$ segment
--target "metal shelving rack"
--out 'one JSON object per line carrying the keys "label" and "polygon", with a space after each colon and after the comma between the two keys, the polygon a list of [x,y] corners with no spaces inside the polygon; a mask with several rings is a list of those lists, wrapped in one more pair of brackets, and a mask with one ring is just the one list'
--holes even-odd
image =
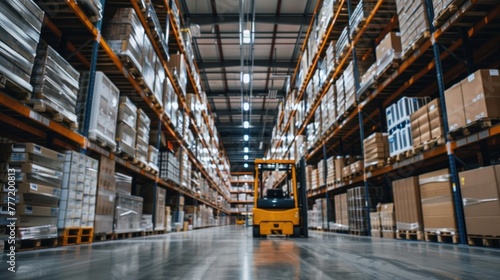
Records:
{"label": "metal shelving rack", "polygon": [[[75,1],[61,1],[56,4],[58,12],[49,11],[44,18],[45,28],[42,36],[50,45],[57,46],[64,52],[71,51],[68,61],[79,69],[86,69],[93,73],[98,69],[105,72],[108,76],[120,89],[121,93],[129,97],[139,108],[143,109],[152,120],[152,127],[156,127],[167,135],[169,140],[187,153],[194,166],[201,172],[212,188],[228,202],[230,198],[228,192],[224,191],[225,186],[217,184],[211,177],[206,169],[192,152],[187,148],[187,144],[174,128],[170,120],[162,110],[156,107],[134,76],[129,71],[102,36],[100,31],[102,22],[93,23]],[[43,115],[34,111],[6,94],[0,93],[1,122],[11,125],[4,132],[4,136],[13,140],[35,142],[64,149],[80,150],[84,153],[101,155],[113,160],[124,170],[135,177],[137,176],[154,183],[155,189],[159,187],[171,190],[208,206],[221,213],[227,214],[231,213],[215,202],[209,201],[171,182],[167,182],[124,159],[90,141],[86,137],[88,130],[88,119],[79,133],[71,130]],[[149,38],[165,69],[168,78],[173,82],[173,77],[166,64],[167,53],[159,47],[152,34],[149,26],[136,1],[132,0],[127,4],[122,1],[117,4],[110,0],[101,0],[102,6],[109,5],[118,5],[134,8]],[[180,107],[189,114],[190,127],[196,136],[200,134],[200,129],[194,125],[194,116],[187,106],[184,99],[180,99]],[[217,161],[211,156],[212,163],[216,166],[217,174],[223,183],[227,181],[229,171],[221,171]],[[208,116],[203,112],[203,117],[212,137],[216,134],[211,130]],[[179,49],[183,47],[178,33],[173,32],[174,39],[178,44]],[[188,67],[190,81],[196,89],[190,67]],[[172,13],[167,4],[161,14],[167,14]],[[177,96],[182,96],[177,85],[173,83]],[[202,139],[203,148],[208,148],[208,144]],[[88,97],[90,101],[93,95],[89,91]],[[66,37],[70,33],[71,43]],[[23,136],[18,135],[22,130]]]}
{"label": "metal shelving rack", "polygon": [[[446,115],[444,90],[462,78],[480,68],[500,68],[500,54],[495,47],[499,41],[497,26],[500,13],[500,5],[494,1],[467,0],[463,3],[438,27],[434,27],[432,20],[430,33],[398,67],[393,73],[385,77],[365,93],[358,96],[357,105],[346,117],[334,123],[327,134],[320,138],[304,157],[309,163],[316,163],[330,155],[342,154],[346,151],[351,150],[362,154],[364,136],[378,130],[385,130],[385,108],[403,95],[424,96],[432,92],[441,99],[441,109],[444,119]],[[308,191],[308,199],[326,197],[330,209],[329,195],[340,194],[359,183],[368,188],[375,183],[398,178],[410,168],[415,176],[425,169],[430,170],[444,164],[449,167],[452,174],[453,196],[457,221],[457,227],[461,245],[467,243],[467,236],[464,222],[457,167],[467,168],[466,162],[460,158],[474,158],[475,152],[480,153],[484,159],[479,165],[489,165],[488,146],[491,150],[500,137],[500,126],[496,125],[457,140],[447,139],[445,144],[423,152],[407,159],[365,173],[333,186],[321,186],[317,189]],[[328,89],[345,68],[349,59],[354,60],[354,69],[358,68],[357,60],[364,60],[373,52],[375,47],[387,33],[398,28],[398,14],[386,12],[384,6],[395,2],[379,0],[356,34],[351,38],[351,43],[345,56],[328,75],[325,83],[318,93],[310,111],[306,113],[303,123],[298,127],[296,135],[303,135],[307,126],[312,120],[316,111]],[[315,70],[319,58],[324,53],[326,44],[339,29],[337,21],[349,17],[351,6],[359,1],[337,1],[335,14],[326,31],[304,81],[298,91],[296,103],[303,99],[305,88]],[[296,111],[292,111],[288,120],[284,119],[284,112],[278,118],[278,126],[285,124],[276,147],[281,146],[283,137],[290,129]],[[434,17],[432,7],[432,1],[426,0],[430,20]],[[303,52],[313,25],[312,22],[302,47]],[[286,149],[285,157],[289,155],[290,149],[294,143],[295,137]],[[300,66],[298,64],[292,80],[296,80]],[[449,133],[446,118],[444,123],[445,135]],[[269,153],[270,157],[276,157],[277,153]],[[382,31],[373,35],[373,30]],[[317,16],[318,6],[314,12]],[[326,173],[321,175],[326,179]],[[359,90],[359,84],[355,87]]]}

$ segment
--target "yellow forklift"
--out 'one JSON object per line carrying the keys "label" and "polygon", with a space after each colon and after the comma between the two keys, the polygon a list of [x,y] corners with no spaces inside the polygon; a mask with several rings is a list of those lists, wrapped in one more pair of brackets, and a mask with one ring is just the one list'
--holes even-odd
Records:
{"label": "yellow forklift", "polygon": [[243,215],[240,213],[239,213],[236,218],[236,225],[244,225],[246,220],[244,215]]}
{"label": "yellow forklift", "polygon": [[253,237],[264,237],[270,235],[281,235],[297,237],[303,236],[307,238],[307,206],[305,196],[305,182],[300,189],[297,185],[297,174],[295,160],[273,160],[255,159],[254,186],[253,228]]}

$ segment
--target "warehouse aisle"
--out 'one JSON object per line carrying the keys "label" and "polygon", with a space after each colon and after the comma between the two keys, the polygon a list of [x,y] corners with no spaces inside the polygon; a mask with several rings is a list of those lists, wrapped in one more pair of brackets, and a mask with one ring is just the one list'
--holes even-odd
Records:
{"label": "warehouse aisle", "polygon": [[[488,279],[500,279],[500,250],[456,246],[443,244],[376,239],[336,234],[311,232],[311,237],[307,239],[293,239],[271,238],[254,240],[251,236],[251,229],[238,226],[222,227],[125,240],[98,243],[76,247],[63,247],[47,250],[18,253],[17,258],[18,272],[14,278],[3,269],[0,275],[0,279],[147,279],[257,279],[261,280],[284,279],[469,279],[475,278]],[[4,269],[5,254],[1,262]]]}

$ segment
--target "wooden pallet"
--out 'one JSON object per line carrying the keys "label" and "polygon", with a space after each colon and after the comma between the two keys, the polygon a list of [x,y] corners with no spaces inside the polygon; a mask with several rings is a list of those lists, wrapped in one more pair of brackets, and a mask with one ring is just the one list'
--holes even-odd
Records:
{"label": "wooden pallet", "polygon": [[0,89],[5,90],[9,95],[22,102],[29,102],[31,99],[31,91],[28,90],[18,85],[18,84],[7,77],[0,73]]}
{"label": "wooden pallet", "polygon": [[430,242],[448,243],[457,244],[459,243],[459,236],[453,232],[432,232],[426,231],[425,233],[424,231],[425,241]]}
{"label": "wooden pallet", "polygon": [[396,237],[397,239],[408,240],[423,241],[424,239],[424,235],[423,231],[405,230],[397,230],[396,233]]}
{"label": "wooden pallet", "polygon": [[435,16],[433,23],[436,28],[440,27],[442,24],[446,22],[446,20],[460,8],[460,5],[465,1],[463,0],[456,0],[452,2]]}
{"label": "wooden pallet", "polygon": [[472,134],[483,130],[491,127],[500,123],[500,119],[490,118],[485,118],[478,120],[467,125],[466,126],[449,132],[449,137],[454,140],[468,136]]}
{"label": "wooden pallet", "polygon": [[43,239],[23,240],[17,240],[16,243],[16,249],[19,251],[23,251],[40,249],[56,247],[58,244],[58,239],[56,238],[50,238],[48,239]]}
{"label": "wooden pallet", "polygon": [[468,243],[471,246],[480,246],[489,247],[500,248],[500,236],[491,236],[471,235],[467,235]]}
{"label": "wooden pallet", "polygon": [[83,244],[88,244],[92,243],[93,233],[93,227],[73,227],[71,228],[66,228],[61,230],[59,234],[59,244],[63,246]]}
{"label": "wooden pallet", "polygon": [[374,162],[369,165],[364,167],[365,173],[368,172],[370,172],[383,167],[385,166],[385,160],[379,160],[375,162]]}
{"label": "wooden pallet", "polygon": [[43,113],[50,116],[53,121],[60,123],[64,123],[69,129],[74,131],[78,129],[78,124],[77,120],[76,115],[66,111],[66,110],[45,99],[39,100],[32,100],[31,102],[34,111],[38,112]]}
{"label": "wooden pallet", "polygon": [[402,59],[405,60],[409,58],[416,50],[418,50],[423,43],[427,39],[431,36],[431,34],[429,30],[425,30],[410,44],[411,46],[403,50]]}

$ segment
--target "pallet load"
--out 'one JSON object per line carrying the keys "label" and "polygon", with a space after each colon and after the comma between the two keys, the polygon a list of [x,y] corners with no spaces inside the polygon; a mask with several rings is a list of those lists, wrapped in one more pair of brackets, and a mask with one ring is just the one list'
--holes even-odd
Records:
{"label": "pallet load", "polygon": [[345,231],[349,229],[348,210],[347,195],[348,194],[344,193],[342,194],[336,195],[334,196],[335,210],[335,220],[334,229],[340,231]]}
{"label": "pallet load", "polygon": [[439,101],[439,99],[434,99],[434,100],[421,108],[411,115],[410,119],[411,123],[413,144],[414,152],[423,150],[427,150],[431,148],[436,144],[441,145],[445,143],[444,129],[442,125],[442,119]]}
{"label": "pallet load", "polygon": [[112,50],[115,52],[131,71],[134,74],[139,76],[143,74],[143,54],[149,53],[145,43],[147,41],[151,44],[145,35],[145,30],[133,8],[121,8],[116,10],[116,12],[109,23],[103,27],[102,32]]}
{"label": "pallet load", "polygon": [[449,241],[454,243],[458,243],[457,223],[454,209],[452,187],[450,177],[449,168],[440,170],[424,174],[419,176],[420,191],[422,207],[424,230],[425,240],[443,242]]}
{"label": "pallet load", "polygon": [[174,75],[175,79],[174,84],[177,84],[181,90],[184,97],[186,96],[187,75],[187,71],[185,59],[183,54],[172,54],[171,56],[170,54],[170,59],[167,63],[169,69],[172,74]]}
{"label": "pallet load", "polygon": [[385,74],[390,74],[388,71],[390,70],[392,65],[397,65],[397,62],[401,60],[402,54],[401,37],[401,33],[397,32],[389,32],[380,43],[376,48],[376,76],[377,78]]}
{"label": "pallet load", "polygon": [[349,28],[346,26],[342,31],[336,43],[335,48],[335,55],[336,63],[339,64],[347,52],[348,49],[350,45],[349,42]]}
{"label": "pallet load", "polygon": [[381,223],[382,237],[385,238],[395,239],[396,223],[394,208],[394,203],[388,203],[386,204],[382,204],[380,208],[380,215]]}
{"label": "pallet load", "polygon": [[172,218],[170,206],[165,206],[165,228],[166,232],[171,232],[172,230]]}
{"label": "pallet load", "polygon": [[442,25],[448,18],[451,15],[456,11],[457,11],[461,4],[465,2],[465,0],[432,0],[434,12],[434,17],[433,24],[437,27]]}
{"label": "pallet load", "polygon": [[50,113],[56,121],[66,123],[72,130],[76,130],[78,126],[76,111],[77,100],[77,96],[79,89],[79,81],[80,73],[76,70],[51,47],[44,42],[40,42],[37,49],[37,53],[31,78],[31,83],[33,87],[32,98],[31,103],[35,111]]}
{"label": "pallet load", "polygon": [[121,154],[126,158],[135,158],[136,139],[137,135],[136,129],[137,121],[137,107],[131,102],[129,98],[125,96],[121,96],[119,100],[118,123],[116,133],[116,153]]}
{"label": "pallet load", "polygon": [[41,30],[44,17],[44,12],[31,0],[25,1],[0,1],[0,30],[2,37],[0,40],[0,88],[6,88],[8,93],[20,100],[25,101],[29,101],[31,97],[31,92],[33,88],[30,83],[30,78],[34,64],[37,45],[40,39]]}
{"label": "pallet load", "polygon": [[412,129],[410,116],[420,108],[428,103],[429,99],[428,97],[420,98],[403,97],[397,102],[386,108],[387,125],[389,132],[388,140],[389,142],[389,153],[391,157],[398,155],[413,149]]}
{"label": "pallet load", "polygon": [[151,145],[149,145],[148,148],[148,166],[156,175],[159,171],[159,166],[158,168],[159,160],[159,150]]}
{"label": "pallet load", "polygon": [[141,222],[143,206],[143,198],[141,197],[116,193],[115,207],[114,212],[114,220],[113,233],[124,233],[137,232],[142,230],[141,226]]}
{"label": "pallet load", "polygon": [[159,177],[163,180],[172,182],[176,184],[179,184],[180,175],[179,170],[180,170],[180,166],[179,161],[175,154],[169,151],[163,151],[161,152],[160,153],[160,175]]}
{"label": "pallet load", "polygon": [[[368,190],[368,195],[366,195],[366,189],[363,185],[363,187],[356,187],[348,190],[347,193],[348,213],[349,221],[349,230],[351,234],[360,235],[365,235],[371,230],[368,226],[369,218],[368,213],[376,211],[376,207],[379,202],[383,200],[383,189],[379,187],[370,187]],[[369,200],[366,200],[368,196]],[[369,210],[367,207],[369,204]]]}
{"label": "pallet load", "polygon": [[460,184],[465,217],[465,221],[468,237],[469,245],[479,245],[490,246],[500,238],[500,165],[495,165],[462,172],[459,173]]}
{"label": "pallet load", "polygon": [[[1,174],[0,178],[2,186],[0,213],[0,238],[6,240],[10,231],[8,227],[11,218],[17,218],[16,229],[17,246],[21,248],[32,240],[52,239],[48,244],[52,246],[57,245],[57,220],[63,175],[63,169],[64,155],[38,145],[30,143],[19,143],[17,144],[1,144],[0,149]],[[15,192],[15,202],[9,193]],[[15,211],[14,216],[11,209],[15,203]],[[32,247],[37,247],[36,240]],[[13,186],[11,182],[16,182]]]}
{"label": "pallet load", "polygon": [[454,131],[467,128],[479,123],[479,127],[485,126],[480,122],[489,122],[493,120],[499,121],[500,117],[500,75],[498,69],[483,69],[477,71],[445,91],[445,102],[447,110],[449,129],[452,135],[462,136],[464,133]]}
{"label": "pallet load", "polygon": [[397,11],[399,19],[399,23],[401,35],[401,39],[403,58],[407,58],[411,54],[420,47],[424,40],[430,36],[430,30],[426,7],[425,0],[406,1],[407,0],[396,0]]}
{"label": "pallet load", "polygon": [[156,195],[153,186],[149,185],[150,186],[141,186],[141,195],[144,199],[143,208],[142,212],[145,214],[152,214],[154,218],[154,230],[156,231],[165,230],[165,214],[166,194],[166,190],[160,187],[156,187]]}
{"label": "pallet load", "polygon": [[115,183],[116,193],[119,193],[127,195],[131,195],[132,187],[132,177],[121,173],[116,172],[115,175]]}
{"label": "pallet load", "polygon": [[344,77],[342,74],[336,81],[335,83],[337,99],[336,100],[337,104],[336,105],[336,117],[337,115],[336,121],[338,122],[343,119],[346,107],[346,96],[344,84]]}
{"label": "pallet load", "polygon": [[151,121],[149,117],[145,113],[142,109],[138,109],[137,112],[137,125],[136,123],[137,131],[136,144],[135,151],[135,155],[134,162],[144,167],[148,165],[148,151],[149,143],[150,127]]}
{"label": "pallet load", "polygon": [[178,153],[180,169],[179,174],[180,172],[180,183],[181,187],[182,187],[189,190],[191,189],[191,178],[192,162],[190,161],[188,153],[184,150],[180,149]]}
{"label": "pallet load", "polygon": [[396,234],[398,239],[423,240],[423,229],[424,229],[420,188],[418,177],[403,178],[405,179],[396,180],[392,182],[392,188],[394,200],[394,205],[396,221]]}
{"label": "pallet load", "polygon": [[99,142],[103,146],[108,146],[113,152],[116,147],[116,142],[115,137],[117,124],[118,108],[119,90],[109,79],[103,72],[97,71],[95,74],[94,86],[92,90],[93,94],[92,102],[90,112],[85,111],[89,86],[90,73],[86,72],[82,73],[80,81],[80,91],[78,95],[78,100],[77,107],[82,108],[79,114],[79,127],[83,127],[83,123],[87,114],[90,114],[90,120],[88,134],[88,139]]}
{"label": "pallet load", "polygon": [[113,232],[113,223],[115,206],[116,192],[115,162],[103,156],[102,155],[99,162],[98,183],[98,188],[96,202],[94,228],[95,235],[110,234]]}
{"label": "pallet load", "polygon": [[334,157],[332,156],[327,159],[327,182],[326,180],[327,187],[330,187],[334,185],[335,181],[335,172],[334,161]]}
{"label": "pallet load", "polygon": [[177,123],[178,97],[171,82],[169,78],[166,78],[164,82],[163,101],[164,107],[164,111],[167,116],[174,127]]}
{"label": "pallet load", "polygon": [[346,161],[344,157],[342,156],[337,156],[334,161],[335,173],[335,183],[337,184],[343,181],[343,175],[344,175],[343,171],[346,164]]}
{"label": "pallet load", "polygon": [[386,133],[374,133],[367,138],[363,140],[364,160],[364,169],[371,168],[378,168],[384,166],[387,158],[389,157],[388,134]]}
{"label": "pallet load", "polygon": [[97,185],[97,179],[98,161],[82,154],[70,150],[65,153],[65,159],[61,199],[59,205],[60,209],[58,219],[59,238],[62,245],[69,245],[91,243],[93,238],[93,229],[94,225]]}

